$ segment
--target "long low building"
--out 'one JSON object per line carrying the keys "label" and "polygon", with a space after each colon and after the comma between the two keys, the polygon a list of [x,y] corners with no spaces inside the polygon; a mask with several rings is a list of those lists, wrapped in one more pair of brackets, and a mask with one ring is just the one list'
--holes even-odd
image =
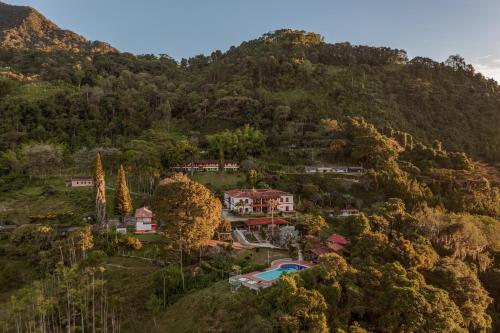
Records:
{"label": "long low building", "polygon": [[68,182],[67,185],[71,187],[93,187],[94,185],[94,178],[90,176],[74,176],[76,177],[72,177]]}
{"label": "long low building", "polygon": [[362,173],[366,170],[362,167],[358,166],[306,166],[305,168],[305,172],[308,173],[334,173],[343,174]]}
{"label": "long low building", "polygon": [[224,192],[224,204],[226,208],[233,212],[241,214],[266,214],[282,212],[294,212],[294,202],[292,194],[282,191],[271,189],[235,189]]}
{"label": "long low building", "polygon": [[[171,170],[181,172],[187,172],[185,173],[193,172],[216,172],[220,171],[220,162],[216,160],[201,160],[199,161],[195,161],[191,163],[184,164],[171,167]],[[224,171],[238,171],[240,167],[239,163],[235,161],[227,160],[224,163]]]}
{"label": "long low building", "polygon": [[266,217],[268,218],[263,218],[251,219],[244,222],[245,227],[250,231],[255,230],[261,231],[259,230],[266,229],[270,230],[274,228],[278,230],[281,226],[289,224],[288,223],[288,221],[284,219],[280,218],[272,218]]}

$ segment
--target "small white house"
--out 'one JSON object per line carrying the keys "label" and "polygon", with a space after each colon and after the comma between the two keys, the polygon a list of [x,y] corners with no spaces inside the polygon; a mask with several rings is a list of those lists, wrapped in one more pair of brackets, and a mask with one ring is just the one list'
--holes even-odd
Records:
{"label": "small white house", "polygon": [[360,214],[360,211],[356,209],[342,209],[339,214],[338,217],[347,217],[356,215]]}
{"label": "small white house", "polygon": [[134,215],[135,219],[135,233],[155,233],[157,229],[157,224],[155,223],[153,214],[151,210],[146,207],[141,207],[136,210]]}
{"label": "small white house", "polygon": [[68,183],[69,186],[72,187],[93,187],[94,185],[94,181],[93,177],[87,177],[83,176],[85,177],[72,177]]}

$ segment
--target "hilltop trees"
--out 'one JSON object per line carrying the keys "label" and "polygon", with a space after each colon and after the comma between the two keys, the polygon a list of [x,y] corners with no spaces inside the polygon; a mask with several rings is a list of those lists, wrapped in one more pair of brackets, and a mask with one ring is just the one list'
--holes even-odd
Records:
{"label": "hilltop trees", "polygon": [[96,156],[95,165],[95,180],[96,198],[95,196],[96,222],[99,224],[103,224],[106,219],[106,206],[105,183],[105,175],[104,170],[99,152]]}
{"label": "hilltop trees", "polygon": [[63,166],[63,147],[60,145],[40,142],[38,143],[29,143],[22,145],[19,154],[22,165],[27,174],[31,177],[34,176],[43,178],[52,172]]}
{"label": "hilltop trees", "polygon": [[458,307],[463,317],[465,325],[470,332],[486,332],[491,328],[492,320],[486,311],[492,300],[486,291],[482,286],[475,272],[469,268],[466,264],[461,261],[446,257],[439,261],[435,268],[426,275],[430,283],[448,292],[451,298]]}
{"label": "hilltop trees", "polygon": [[326,315],[327,305],[323,296],[316,290],[309,290],[300,285],[293,277],[287,276],[283,276],[280,280],[273,288],[265,291],[262,298],[263,302],[262,306],[270,306],[269,313],[271,313],[276,326],[283,332],[296,332],[325,333],[329,332]]}
{"label": "hilltop trees", "polygon": [[119,215],[122,218],[130,214],[132,210],[132,202],[130,194],[127,186],[125,170],[124,171],[123,165],[121,165],[117,174],[115,184],[115,194],[114,207],[115,213]]}
{"label": "hilltop trees", "polygon": [[[262,313],[273,313],[272,320],[274,326],[288,332],[346,331],[359,332],[371,331],[379,332],[487,332],[491,327],[491,319],[486,310],[492,301],[480,283],[477,275],[471,267],[462,261],[448,257],[439,258],[428,240],[420,235],[419,222],[407,209],[400,199],[391,199],[373,216],[360,215],[339,221],[340,226],[351,239],[348,258],[333,253],[321,257],[318,265],[293,276],[285,276],[272,288],[263,290],[260,295]],[[313,317],[317,326],[311,328],[309,321]]]}
{"label": "hilltop trees", "polygon": [[300,214],[297,219],[296,224],[301,228],[308,234],[317,234],[323,229],[327,227],[327,224],[325,220],[321,215],[309,214],[305,213],[307,214]]}
{"label": "hilltop trees", "polygon": [[174,176],[161,180],[155,192],[153,200],[153,207],[157,219],[165,229],[166,235],[170,245],[182,247],[192,250],[200,248],[206,241],[210,239],[221,222],[221,214],[222,206],[219,200],[213,196],[207,188],[200,184],[191,180],[186,176],[182,174],[175,174]]}
{"label": "hilltop trees", "polygon": [[250,156],[258,155],[264,151],[266,137],[261,131],[247,124],[244,126],[233,131],[227,130],[222,132],[206,136],[212,151],[217,154],[221,162],[226,158],[235,158],[241,161]]}

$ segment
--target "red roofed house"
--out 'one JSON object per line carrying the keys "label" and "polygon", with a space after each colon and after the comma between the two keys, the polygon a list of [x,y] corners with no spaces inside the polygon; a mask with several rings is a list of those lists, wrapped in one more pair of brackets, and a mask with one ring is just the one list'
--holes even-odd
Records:
{"label": "red roofed house", "polygon": [[320,246],[318,247],[313,248],[309,251],[314,255],[316,259],[325,254],[330,253],[333,251],[329,248],[325,246]]}
{"label": "red roofed house", "polygon": [[242,214],[266,214],[271,213],[271,204],[273,200],[276,205],[273,212],[293,212],[294,208],[293,203],[293,195],[287,192],[271,189],[236,189],[227,191],[224,194],[224,204],[227,209]]}
{"label": "red roofed house", "polygon": [[278,228],[282,225],[284,225],[288,224],[288,221],[284,219],[280,218],[257,218],[259,219],[254,219],[248,220],[244,222],[245,226],[247,227],[249,231],[256,230],[260,231],[263,227],[267,227],[268,231],[269,230],[273,228]]}
{"label": "red roofed house", "polygon": [[313,255],[315,261],[321,256],[325,254],[334,252],[338,254],[342,254],[345,250],[345,245],[349,244],[350,240],[341,235],[337,234],[333,234],[329,236],[324,244],[319,243],[313,243],[313,246],[310,251]]}
{"label": "red roofed house", "polygon": [[327,243],[334,243],[342,245],[345,245],[350,243],[350,240],[349,240],[343,236],[338,234],[333,234],[327,238]]}
{"label": "red roofed house", "polygon": [[136,210],[134,216],[136,220],[135,229],[135,233],[152,233],[156,232],[157,226],[155,222],[153,214],[151,210],[146,207],[142,207],[137,209]]}
{"label": "red roofed house", "polygon": [[321,242],[320,238],[316,236],[312,235],[307,235],[303,237],[312,244],[314,245],[315,244],[320,244]]}

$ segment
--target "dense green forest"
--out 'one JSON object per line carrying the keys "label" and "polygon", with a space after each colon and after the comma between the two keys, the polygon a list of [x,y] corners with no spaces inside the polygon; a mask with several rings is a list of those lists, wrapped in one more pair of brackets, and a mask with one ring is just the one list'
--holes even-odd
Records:
{"label": "dense green forest", "polygon": [[[0,223],[15,228],[0,235],[0,324],[6,332],[85,332],[350,332],[495,332],[500,330],[500,176],[500,89],[496,82],[484,78],[459,56],[451,56],[444,64],[420,57],[410,60],[402,49],[325,43],[318,34],[281,29],[227,50],[176,61],[167,55],[136,55],[121,53],[94,54],[0,49]],[[222,191],[236,187],[275,188],[293,193],[297,214],[289,220],[297,230],[323,239],[336,232],[351,239],[343,255],[327,254],[313,267],[296,274],[283,276],[276,284],[256,294],[248,289],[231,293],[227,280],[234,271],[251,272],[268,268],[269,258],[297,257],[297,250],[238,249],[229,243],[211,247],[206,244],[215,234],[232,230],[227,221],[220,221]],[[93,175],[99,178],[100,211],[120,221],[141,205],[153,206],[163,234],[138,236],[101,228],[93,189],[69,189],[64,182],[72,175]],[[172,174],[170,167],[204,158],[237,160],[242,167],[238,173]],[[304,173],[305,165],[363,165],[365,173],[343,177]],[[330,213],[343,208],[358,208],[362,214],[339,219]],[[305,251],[312,245],[304,237],[298,247]]]}
{"label": "dense green forest", "polygon": [[182,121],[182,130],[204,133],[223,128],[251,124],[267,132],[270,146],[285,147],[292,144],[303,146],[315,144],[309,136],[317,131],[320,120],[324,118],[341,119],[348,116],[362,116],[380,128],[391,127],[407,132],[427,144],[438,138],[450,151],[464,151],[474,157],[490,161],[498,161],[500,154],[500,112],[499,88],[497,84],[478,73],[459,56],[451,56],[444,64],[420,57],[409,60],[403,50],[325,43],[319,35],[297,31],[280,30],[231,48],[227,52],[215,51],[209,56],[196,56],[178,63],[166,55],[159,56],[112,53],[90,55],[1,49],[0,64],[5,75],[0,84],[2,149],[30,140],[53,140],[66,145],[73,151],[82,147],[115,146],[165,122]]}

